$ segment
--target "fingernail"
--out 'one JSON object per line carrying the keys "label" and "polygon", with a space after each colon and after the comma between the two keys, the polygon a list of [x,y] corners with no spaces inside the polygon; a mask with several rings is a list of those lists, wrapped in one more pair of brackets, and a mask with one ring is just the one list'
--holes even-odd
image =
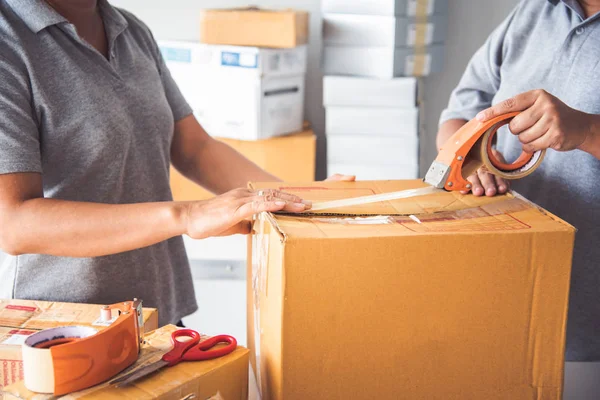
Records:
{"label": "fingernail", "polygon": [[286,204],[286,202],[284,201],[277,201],[276,200],[275,205],[280,206],[285,206]]}
{"label": "fingernail", "polygon": [[309,207],[312,206],[312,201],[306,200],[302,200],[302,203]]}
{"label": "fingernail", "polygon": [[499,188],[498,188],[500,192],[502,192],[506,191],[506,187],[504,186],[499,186]]}
{"label": "fingernail", "polygon": [[306,209],[307,207],[307,205],[303,203],[294,203],[293,206],[299,208]]}
{"label": "fingernail", "polygon": [[476,195],[482,195],[483,193],[483,189],[481,188],[477,188],[473,190],[473,193]]}
{"label": "fingernail", "polygon": [[484,121],[485,119],[485,114],[481,112],[476,115],[476,119],[480,121]]}
{"label": "fingernail", "polygon": [[493,196],[496,192],[497,191],[493,188],[489,188],[486,190],[486,194],[489,196]]}

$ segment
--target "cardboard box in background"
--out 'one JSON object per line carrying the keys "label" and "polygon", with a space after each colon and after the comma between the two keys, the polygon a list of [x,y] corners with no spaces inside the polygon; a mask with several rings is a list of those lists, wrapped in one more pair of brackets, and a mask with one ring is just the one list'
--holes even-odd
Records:
{"label": "cardboard box in background", "polygon": [[[260,382],[263,400],[328,399],[420,399],[559,400],[562,394],[566,322],[574,228],[527,201],[511,195],[488,198],[441,191],[431,195],[381,203],[323,211],[334,216],[290,216],[261,214],[255,223],[248,269],[248,339],[253,367]],[[315,202],[423,187],[420,181],[377,182],[293,184],[254,184],[253,188],[277,187]]]}
{"label": "cardboard box in background", "polygon": [[252,7],[250,8],[204,10],[201,14],[200,22],[201,28],[200,41],[209,44],[220,44],[242,46],[250,46],[280,48],[291,48],[308,43],[309,27],[309,15],[306,11],[294,10],[263,10]]}
{"label": "cardboard box in background", "polygon": [[[163,368],[158,372],[127,387],[117,388],[105,383],[70,395],[79,399],[92,400],[99,399],[149,399],[170,400],[174,399],[243,400],[248,399],[248,350],[239,345],[237,350],[226,356],[212,360],[193,362],[182,362],[176,366]],[[171,333],[178,328],[172,325],[168,325],[151,333],[145,337],[145,342],[136,365],[140,366],[159,360],[162,355],[172,348],[171,339]],[[49,400],[54,398],[50,395],[41,395],[27,390],[22,381],[5,388],[7,393],[6,400]]]}
{"label": "cardboard box in background", "polygon": [[191,42],[173,41],[159,41],[159,47],[172,76],[193,110],[196,117],[206,130],[214,136],[244,140],[256,140],[301,131],[304,119],[305,78],[307,62],[307,50],[305,45],[292,49],[268,49],[249,47],[209,45]]}
{"label": "cardboard box in background", "polygon": [[[218,139],[227,144],[268,172],[284,180],[302,182],[315,180],[316,148],[316,137],[312,130],[306,130],[300,133],[257,141],[244,141],[229,139]],[[202,200],[214,197],[214,195],[184,177],[172,167],[171,170],[171,190],[176,201],[185,201]]]}
{"label": "cardboard box in background", "polygon": [[[0,299],[0,399],[2,399],[2,392],[4,387],[23,379],[23,368],[21,346],[27,336],[39,330],[62,326],[73,325],[90,326],[99,330],[105,329],[106,324],[99,322],[101,305],[9,299]],[[158,311],[153,308],[143,308],[144,331],[148,332],[158,328]]]}
{"label": "cardboard box in background", "polygon": [[322,9],[323,13],[359,14],[368,15],[410,16],[429,16],[435,14],[446,14],[448,10],[448,0],[371,0],[367,1],[363,0],[322,0]]}
{"label": "cardboard box in background", "polygon": [[323,52],[323,69],[325,75],[340,75],[370,77],[385,79],[404,76],[425,76],[442,71],[444,56],[444,45],[431,45],[418,50],[410,47],[340,46],[325,46]]}
{"label": "cardboard box in background", "polygon": [[[327,136],[327,161],[331,164],[385,165],[404,166],[409,165],[414,166],[418,166],[418,160],[419,142],[417,136],[411,135],[393,137],[375,136],[367,134],[365,135],[337,135]],[[333,172],[329,170],[329,175]]]}
{"label": "cardboard box in background", "polygon": [[413,108],[417,106],[417,92],[418,82],[416,78],[412,77],[405,77],[390,79],[378,79],[358,77],[340,76],[324,76],[323,81],[323,105],[326,107],[336,106],[355,107],[378,107],[401,108]]}
{"label": "cardboard box in background", "polygon": [[448,17],[444,15],[434,15],[427,18],[427,23],[411,17],[401,17],[379,16],[347,14],[323,14],[323,42],[325,46],[403,47],[422,46],[443,43],[447,32]]}
{"label": "cardboard box in background", "polygon": [[[375,108],[363,107],[341,107],[331,106],[326,108],[326,131],[327,137],[335,135],[358,135],[390,137],[413,136],[418,140],[419,124],[418,108],[414,107],[410,108],[395,108],[379,107]],[[376,145],[375,140],[373,140],[373,145]]]}

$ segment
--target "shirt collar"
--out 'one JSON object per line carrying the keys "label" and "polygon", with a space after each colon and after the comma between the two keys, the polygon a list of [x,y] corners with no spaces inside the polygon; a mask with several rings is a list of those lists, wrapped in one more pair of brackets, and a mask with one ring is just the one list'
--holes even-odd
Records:
{"label": "shirt collar", "polygon": [[[68,20],[61,15],[43,0],[6,0],[9,5],[13,10],[34,33],[38,33],[48,27],[62,23],[68,23]],[[100,10],[105,21],[106,29],[110,31],[110,35],[115,37],[126,29],[128,25],[127,21],[120,12],[119,12],[105,0],[99,0],[99,4]]]}
{"label": "shirt collar", "polygon": [[6,0],[9,5],[12,9],[35,34],[50,26],[62,23],[68,21],[51,7],[44,0]]}

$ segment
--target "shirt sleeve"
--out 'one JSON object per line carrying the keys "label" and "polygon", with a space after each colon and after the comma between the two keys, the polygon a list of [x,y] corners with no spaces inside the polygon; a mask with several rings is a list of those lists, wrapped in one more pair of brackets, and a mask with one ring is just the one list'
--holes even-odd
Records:
{"label": "shirt sleeve", "polygon": [[157,60],[157,64],[161,78],[166,97],[172,111],[174,119],[176,122],[193,113],[193,111],[182,94],[177,84],[173,78],[164,60],[163,56],[155,39],[150,30],[146,27],[150,36],[155,59]]}
{"label": "shirt sleeve", "polygon": [[32,105],[32,98],[27,73],[21,69],[25,68],[10,60],[0,55],[0,174],[24,172],[42,172],[40,144],[39,131]]}
{"label": "shirt sleeve", "polygon": [[505,37],[510,28],[513,18],[519,8],[519,4],[511,13],[490,35],[484,44],[473,56],[469,62],[456,88],[452,91],[448,106],[440,115],[439,125],[450,119],[459,119],[470,120],[474,118],[478,112],[491,106],[493,98],[498,90],[501,78],[500,73],[503,57]]}

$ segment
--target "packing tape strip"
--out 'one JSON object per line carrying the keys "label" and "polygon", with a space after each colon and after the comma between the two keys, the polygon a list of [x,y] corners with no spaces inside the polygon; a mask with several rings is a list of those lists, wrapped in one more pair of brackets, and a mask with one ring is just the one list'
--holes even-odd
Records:
{"label": "packing tape strip", "polygon": [[419,49],[415,49],[414,60],[412,75],[415,76],[422,76],[424,73],[425,67],[427,54],[416,51]]}
{"label": "packing tape strip", "polygon": [[429,1],[435,1],[433,0],[415,0],[416,2],[416,9],[415,14],[417,21],[424,22],[428,14],[428,11]]}
{"label": "packing tape strip", "polygon": [[[22,348],[24,379],[25,386],[32,391],[42,393],[55,393],[56,384],[58,375],[67,371],[57,371],[56,359],[53,357],[52,348],[62,344],[73,343],[80,339],[89,337],[99,333],[96,329],[88,327],[75,326],[47,329],[33,334],[26,339]],[[72,379],[78,379],[87,372],[88,368],[76,368],[85,366],[81,364],[75,366],[75,362],[72,366]],[[76,360],[81,361],[85,362],[85,360]]]}

